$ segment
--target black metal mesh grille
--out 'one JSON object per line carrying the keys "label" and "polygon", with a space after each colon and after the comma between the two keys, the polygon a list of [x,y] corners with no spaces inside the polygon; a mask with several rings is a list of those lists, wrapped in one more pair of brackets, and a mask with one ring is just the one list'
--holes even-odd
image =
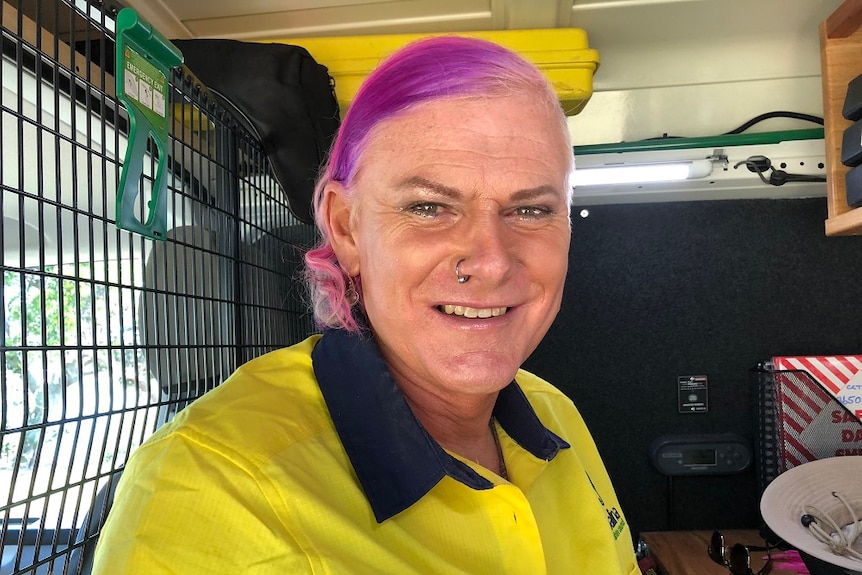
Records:
{"label": "black metal mesh grille", "polygon": [[758,480],[761,493],[779,474],[810,461],[831,457],[850,455],[861,455],[857,438],[862,436],[862,424],[842,403],[832,396],[807,371],[757,369],[752,371],[754,382],[758,387]]}
{"label": "black metal mesh grille", "polygon": [[[1,41],[3,82],[0,97],[2,169],[2,289],[0,312],[4,323],[0,357],[0,538],[4,547],[0,575],[84,572],[106,508],[103,504],[131,451],[186,404],[215,386],[245,360],[298,341],[314,330],[296,276],[301,270],[301,249],[315,241],[314,231],[291,216],[283,192],[273,178],[260,145],[181,71],[170,80],[170,101],[174,116],[169,147],[168,238],[160,243],[115,227],[115,196],[128,133],[128,117],[114,95],[113,10],[80,1],[36,0],[3,4]],[[140,205],[142,220],[155,165],[155,151],[150,151]]]}

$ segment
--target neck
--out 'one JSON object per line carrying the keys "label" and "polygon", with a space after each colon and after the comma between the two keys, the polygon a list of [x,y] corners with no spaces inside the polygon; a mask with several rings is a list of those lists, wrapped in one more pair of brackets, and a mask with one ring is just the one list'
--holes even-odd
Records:
{"label": "neck", "polygon": [[485,396],[470,397],[457,403],[449,402],[413,389],[407,390],[401,387],[406,399],[416,417],[432,437],[445,449],[481,465],[501,476],[505,474],[501,455],[493,429],[492,412],[498,393]]}

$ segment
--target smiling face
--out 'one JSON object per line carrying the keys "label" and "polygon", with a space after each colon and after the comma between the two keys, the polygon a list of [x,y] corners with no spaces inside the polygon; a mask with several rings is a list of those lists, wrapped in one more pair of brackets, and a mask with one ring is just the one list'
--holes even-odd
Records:
{"label": "smiling face", "polygon": [[[455,99],[427,103],[380,125],[371,133],[348,199],[339,184],[331,183],[325,194],[333,245],[341,265],[351,276],[361,275],[364,308],[382,353],[402,389],[413,386],[447,401],[458,401],[459,396],[492,394],[508,384],[547,331],[559,309],[567,267],[570,234],[567,202],[568,176],[571,154],[558,116],[545,104],[523,95],[479,100]],[[460,260],[460,274],[470,279],[459,284],[454,269]]]}

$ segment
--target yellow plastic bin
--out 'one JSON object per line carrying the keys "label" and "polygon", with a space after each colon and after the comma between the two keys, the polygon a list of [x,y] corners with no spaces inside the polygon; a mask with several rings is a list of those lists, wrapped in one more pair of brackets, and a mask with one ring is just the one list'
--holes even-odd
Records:
{"label": "yellow plastic bin", "polygon": [[306,48],[317,61],[328,68],[335,81],[337,98],[343,113],[347,109],[364,79],[384,58],[408,43],[428,36],[451,35],[474,37],[490,40],[517,52],[542,70],[554,87],[567,115],[575,115],[582,110],[592,95],[592,79],[600,63],[598,51],[589,48],[586,31],[576,28],[460,32],[449,34],[405,34],[274,39],[268,41],[297,45]]}

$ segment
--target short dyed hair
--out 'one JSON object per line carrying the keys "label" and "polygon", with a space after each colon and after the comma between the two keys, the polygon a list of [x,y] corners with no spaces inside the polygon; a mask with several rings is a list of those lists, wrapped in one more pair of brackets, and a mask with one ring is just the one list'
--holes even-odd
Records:
{"label": "short dyed hair", "polygon": [[306,274],[315,320],[319,327],[339,328],[354,332],[361,331],[362,321],[355,314],[354,305],[357,294],[361,306],[361,278],[350,278],[340,265],[332,247],[322,207],[323,190],[332,181],[341,183],[348,195],[367,145],[368,136],[376,126],[424,103],[451,98],[490,98],[529,93],[547,102],[549,109],[558,111],[566,143],[570,141],[566,120],[555,91],[541,72],[533,65],[512,51],[492,42],[473,38],[452,36],[436,36],[413,42],[390,56],[370,74],[358,91],[344,118],[315,188],[312,208],[321,239],[317,246],[306,253]]}

